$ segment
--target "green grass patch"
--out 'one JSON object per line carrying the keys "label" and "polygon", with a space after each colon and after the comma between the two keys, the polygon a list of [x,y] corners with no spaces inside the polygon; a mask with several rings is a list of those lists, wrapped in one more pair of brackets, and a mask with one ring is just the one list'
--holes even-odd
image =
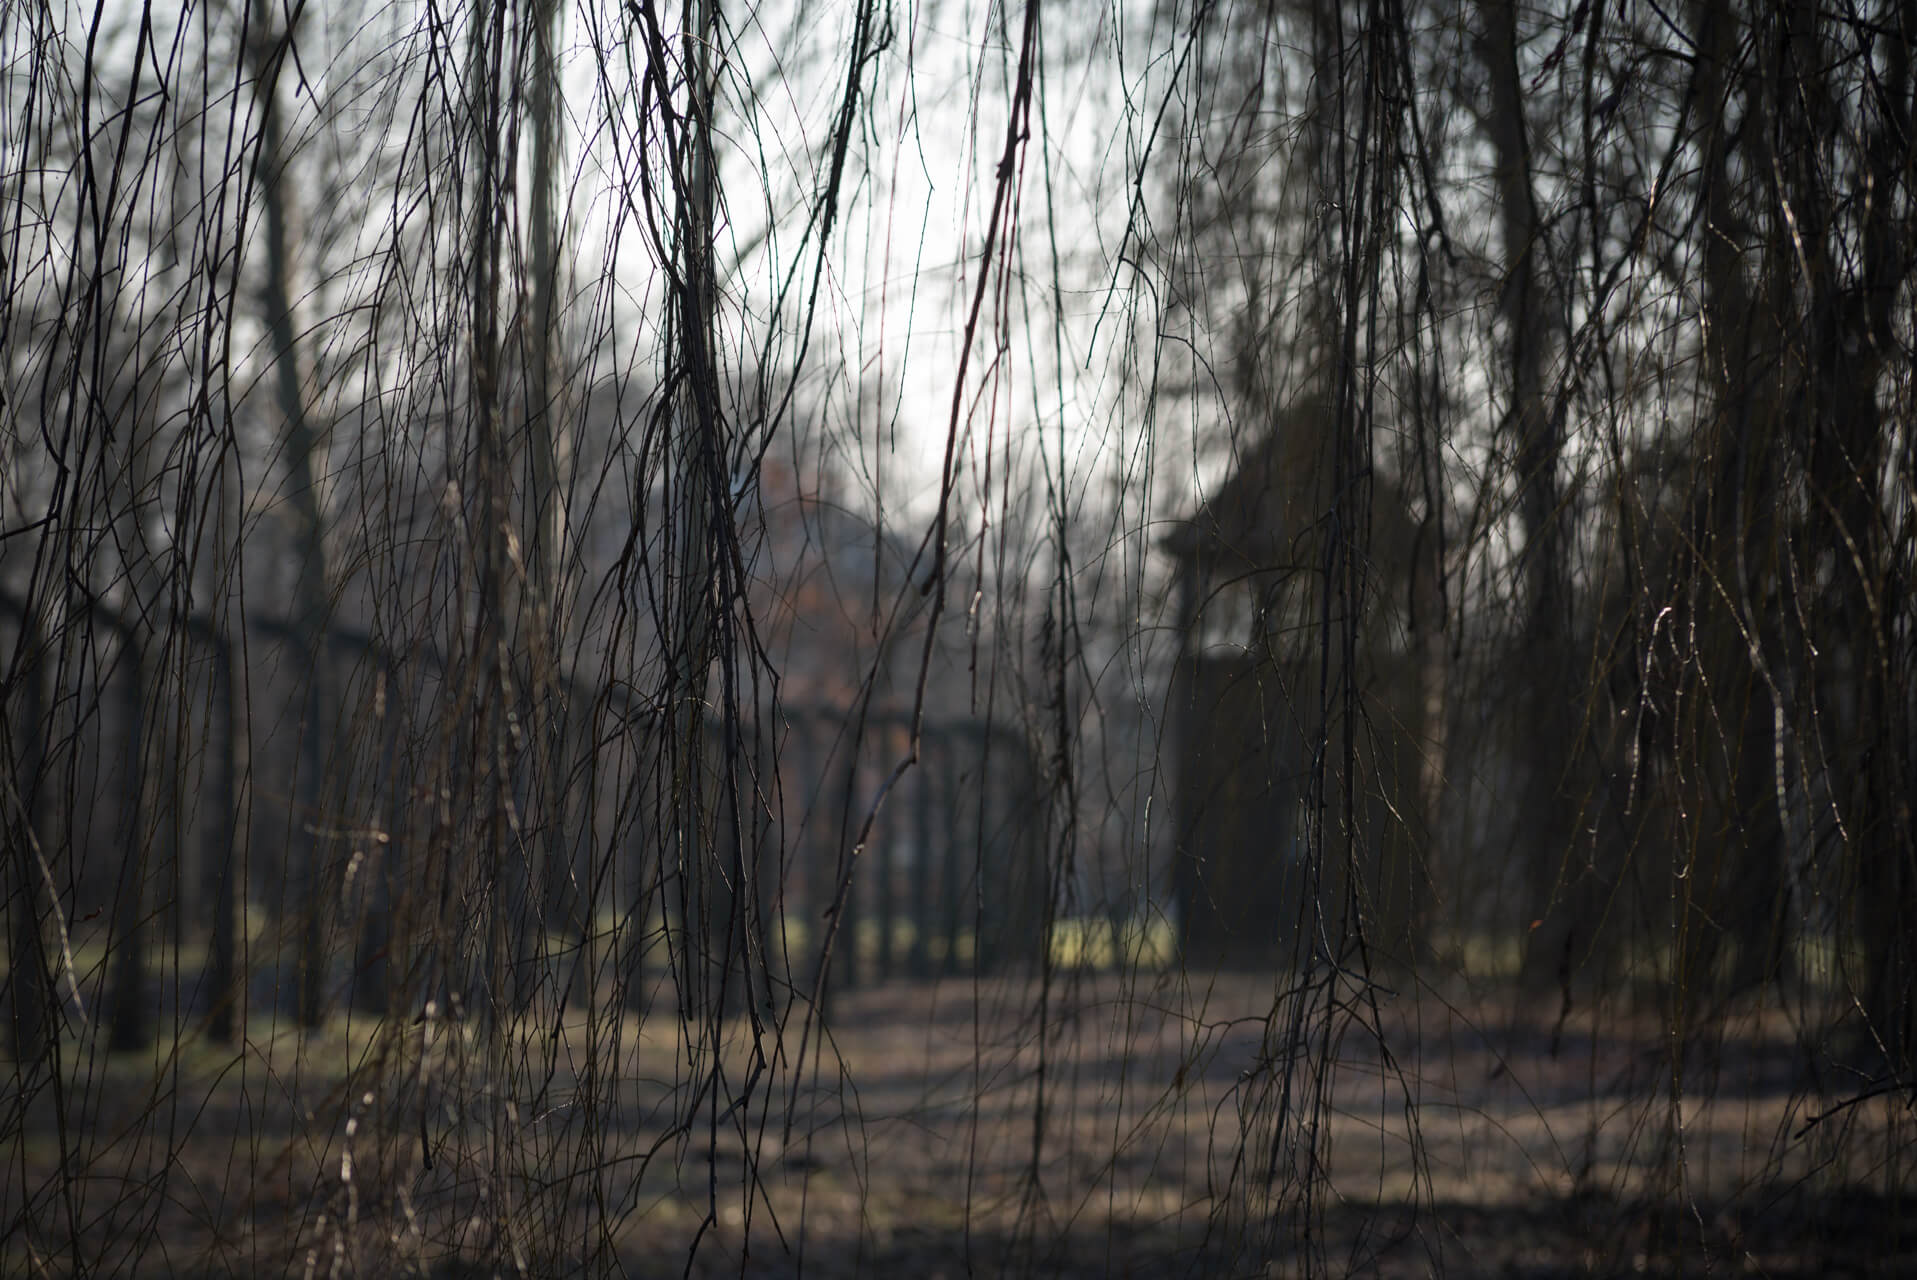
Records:
{"label": "green grass patch", "polygon": [[1134,917],[1117,923],[1104,916],[1082,916],[1056,921],[1050,935],[1050,957],[1055,967],[1099,971],[1128,970],[1161,971],[1176,962],[1176,939],[1171,923],[1160,915],[1142,919]]}

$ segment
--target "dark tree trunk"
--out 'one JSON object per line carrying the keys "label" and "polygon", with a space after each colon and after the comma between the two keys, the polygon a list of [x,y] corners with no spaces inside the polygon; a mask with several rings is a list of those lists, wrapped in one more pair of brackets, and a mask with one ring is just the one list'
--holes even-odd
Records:
{"label": "dark tree trunk", "polygon": [[147,951],[147,877],[149,866],[147,831],[149,788],[145,712],[146,654],[129,626],[121,631],[121,714],[127,741],[124,821],[119,836],[123,852],[113,896],[107,1002],[110,1049],[119,1052],[138,1050],[152,1043],[153,1025]]}
{"label": "dark tree trunk", "polygon": [[57,999],[46,951],[45,923],[48,888],[44,860],[55,845],[43,827],[48,813],[41,794],[47,763],[46,743],[51,733],[46,714],[44,658],[48,651],[37,611],[30,604],[18,611],[19,637],[7,704],[6,767],[18,783],[20,804],[8,804],[5,821],[7,866],[10,876],[8,1007],[14,1061],[23,1067],[38,1061],[47,1048],[57,1017]]}
{"label": "dark tree trunk", "polygon": [[[1695,818],[1679,857],[1687,873],[1674,883],[1683,961],[1678,998],[1716,981],[1723,946],[1735,946],[1734,989],[1749,989],[1782,975],[1790,955],[1780,765],[1786,745],[1779,737],[1788,695],[1771,670],[1781,657],[1771,566],[1790,550],[1777,542],[1779,406],[1793,394],[1777,357],[1776,314],[1754,294],[1743,263],[1755,239],[1733,174],[1736,87],[1724,77],[1743,34],[1737,13],[1727,5],[1702,7],[1697,28],[1708,55],[1700,60],[1697,89],[1704,120],[1704,332],[1716,408],[1697,444],[1702,464],[1682,555],[1698,557],[1682,569],[1697,646],[1695,679],[1686,682],[1680,747],[1701,792],[1682,803]],[[1744,119],[1761,114],[1761,104],[1744,97]],[[1742,157],[1744,167],[1762,166],[1759,155]]]}
{"label": "dark tree trunk", "polygon": [[247,1012],[244,967],[245,892],[239,801],[241,739],[247,732],[242,701],[237,695],[239,651],[228,632],[215,631],[215,661],[208,735],[216,750],[208,801],[213,813],[204,833],[206,886],[212,904],[208,970],[210,1006],[207,1028],[211,1041],[230,1046],[239,1040]]}
{"label": "dark tree trunk", "polygon": [[403,856],[403,836],[399,830],[404,810],[400,797],[407,788],[401,773],[402,748],[401,727],[405,720],[396,672],[382,653],[368,652],[368,660],[378,664],[379,687],[374,696],[381,747],[377,769],[370,788],[373,801],[360,848],[361,874],[366,878],[361,897],[362,906],[355,948],[352,1000],[355,1007],[377,1016],[392,1012],[396,969],[392,960],[393,935],[394,883],[398,860]]}
{"label": "dark tree trunk", "polygon": [[932,874],[935,858],[933,843],[934,807],[937,802],[936,779],[939,766],[936,745],[926,742],[921,744],[921,757],[911,789],[914,858],[910,877],[912,940],[907,959],[907,971],[914,979],[927,979],[933,974],[928,949],[934,926],[930,911]]}
{"label": "dark tree trunk", "polygon": [[300,901],[297,1014],[302,1026],[315,1029],[324,1021],[328,932],[323,799],[333,695],[326,635],[330,607],[325,532],[318,485],[321,439],[306,402],[302,353],[294,314],[292,178],[276,88],[290,40],[276,45],[274,16],[266,0],[254,0],[255,41],[249,48],[261,122],[256,162],[262,205],[266,269],[261,300],[271,346],[274,398],[285,428],[284,458],[298,564],[293,584],[295,656],[303,682],[293,812],[287,825],[288,857],[287,882]]}
{"label": "dark tree trunk", "polygon": [[1565,985],[1591,951],[1599,918],[1609,903],[1609,885],[1577,848],[1582,798],[1572,774],[1578,728],[1567,581],[1564,497],[1559,477],[1563,433],[1546,386],[1555,316],[1547,243],[1536,203],[1525,87],[1519,63],[1519,7],[1514,0],[1486,4],[1478,49],[1489,95],[1482,120],[1493,154],[1495,189],[1504,260],[1498,315],[1504,329],[1507,387],[1502,428],[1516,455],[1519,521],[1524,539],[1520,562],[1521,616],[1517,654],[1526,678],[1517,698],[1517,722],[1525,736],[1516,838],[1522,843],[1521,862],[1528,870],[1535,928],[1528,933],[1523,972],[1528,986]]}

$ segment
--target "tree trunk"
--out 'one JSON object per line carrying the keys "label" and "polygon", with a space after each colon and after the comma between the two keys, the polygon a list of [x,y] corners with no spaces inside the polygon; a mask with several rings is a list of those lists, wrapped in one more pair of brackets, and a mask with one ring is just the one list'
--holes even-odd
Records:
{"label": "tree trunk", "polygon": [[[1917,260],[1917,231],[1910,216],[1915,155],[1910,46],[1895,33],[1870,34],[1861,26],[1823,26],[1841,21],[1802,1],[1789,5],[1778,57],[1793,93],[1778,103],[1779,117],[1802,121],[1807,136],[1779,157],[1792,225],[1804,246],[1792,263],[1804,301],[1802,356],[1810,373],[1808,464],[1812,527],[1838,567],[1830,581],[1831,600],[1809,613],[1816,664],[1820,751],[1834,768],[1833,787],[1854,876],[1854,920],[1867,965],[1862,991],[1867,1037],[1893,1074],[1907,1079],[1917,1053],[1917,836],[1910,809],[1917,727],[1908,684],[1914,667],[1911,619],[1909,454],[1892,480],[1887,445],[1911,426],[1886,422],[1883,393],[1889,374],[1908,386],[1909,358],[1902,307]],[[1846,116],[1833,68],[1851,56],[1845,38],[1857,47],[1883,41],[1882,70],[1854,116]],[[1862,145],[1849,181],[1832,178],[1823,153],[1840,129]]]}
{"label": "tree trunk", "polygon": [[148,854],[146,830],[150,799],[145,708],[145,673],[148,659],[131,625],[124,623],[116,629],[122,667],[121,710],[127,742],[124,823],[120,834],[122,857],[113,897],[108,985],[106,999],[110,1049],[117,1052],[138,1050],[151,1044],[153,1028],[149,982],[146,921]]}
{"label": "tree trunk", "polygon": [[238,832],[246,829],[240,818],[241,763],[247,754],[241,743],[248,730],[244,715],[245,700],[237,695],[242,681],[239,652],[230,629],[223,624],[214,632],[216,657],[208,735],[216,750],[209,801],[214,813],[205,833],[206,885],[212,904],[208,970],[211,1003],[207,1027],[212,1042],[230,1046],[240,1040],[248,1010],[244,964],[245,898],[244,853]]}
{"label": "tree trunk", "polygon": [[57,1018],[57,1002],[52,971],[47,961],[45,926],[48,887],[44,860],[54,844],[43,827],[48,811],[41,798],[52,726],[46,722],[45,663],[48,652],[39,611],[30,599],[18,612],[19,637],[8,685],[5,746],[8,775],[17,780],[18,796],[8,798],[5,820],[7,863],[12,885],[10,893],[8,999],[13,1060],[24,1072],[48,1047]]}
{"label": "tree trunk", "polygon": [[1753,237],[1733,177],[1732,85],[1724,79],[1742,36],[1736,11],[1718,2],[1700,9],[1697,30],[1706,53],[1699,63],[1697,94],[1704,107],[1704,336],[1716,407],[1699,443],[1703,466],[1681,555],[1700,555],[1681,575],[1689,583],[1697,678],[1686,682],[1679,734],[1700,792],[1682,803],[1693,819],[1687,846],[1676,851],[1673,891],[1681,949],[1678,997],[1716,980],[1725,943],[1735,946],[1734,988],[1749,988],[1780,975],[1789,950],[1784,926],[1784,850],[1776,763],[1786,745],[1775,736],[1785,692],[1774,683],[1764,653],[1777,642],[1773,590],[1764,570],[1784,548],[1776,544],[1778,406],[1790,395],[1775,357],[1776,315],[1753,296],[1742,262]]}
{"label": "tree trunk", "polygon": [[393,964],[396,863],[403,857],[403,792],[408,788],[401,774],[402,742],[400,725],[404,722],[398,676],[384,652],[369,652],[366,660],[377,665],[377,688],[374,696],[375,724],[380,744],[377,769],[368,790],[372,799],[358,853],[364,878],[353,968],[353,1005],[366,1012],[381,1016],[397,1009],[395,979],[405,968]]}
{"label": "tree trunk", "polygon": [[543,954],[545,937],[558,931],[590,950],[592,934],[577,894],[569,833],[574,813],[568,797],[569,683],[563,664],[569,643],[574,585],[568,566],[570,440],[568,399],[563,368],[563,317],[558,306],[561,237],[558,210],[562,206],[558,42],[559,7],[555,0],[533,0],[530,11],[530,112],[532,125],[529,312],[524,348],[527,475],[525,589],[520,600],[521,646],[530,663],[524,682],[533,727],[531,773],[538,880],[527,900],[539,916],[535,950]]}
{"label": "tree trunk", "polygon": [[151,1045],[156,1025],[148,950],[153,898],[148,882],[157,866],[170,874],[178,851],[175,807],[164,802],[165,791],[176,791],[178,754],[165,740],[170,699],[160,663],[168,647],[154,638],[166,615],[164,583],[147,540],[147,519],[153,491],[150,466],[156,445],[150,413],[153,397],[148,380],[156,367],[136,359],[132,384],[120,408],[125,427],[109,448],[107,492],[118,555],[115,570],[124,603],[117,610],[92,601],[92,617],[112,634],[116,648],[127,767],[121,865],[113,899],[107,1003],[110,1048],[120,1052]]}
{"label": "tree trunk", "polygon": [[321,833],[326,827],[323,798],[333,696],[326,642],[329,611],[329,569],[317,476],[323,471],[322,441],[306,402],[304,360],[294,313],[292,191],[277,85],[285,52],[270,0],[253,0],[251,61],[260,121],[256,169],[264,219],[265,272],[260,293],[270,344],[275,402],[285,427],[284,460],[298,567],[293,584],[295,659],[305,682],[292,813],[288,826],[288,882],[301,903],[298,966],[298,1017],[302,1026],[315,1029],[324,1021],[326,973],[326,870]]}
{"label": "tree trunk", "polygon": [[720,873],[713,838],[707,781],[706,712],[715,634],[714,523],[721,515],[712,490],[724,467],[724,429],[715,353],[714,192],[712,115],[716,99],[711,53],[719,32],[712,0],[687,5],[683,49],[691,82],[683,145],[684,185],[676,193],[675,227],[678,243],[680,283],[673,298],[677,370],[682,376],[673,435],[674,525],[677,538],[676,624],[671,635],[669,706],[672,714],[672,856],[679,878],[684,932],[681,1007],[690,1016],[702,1012],[715,1016],[709,950],[714,929],[709,912]]}
{"label": "tree trunk", "polygon": [[1520,864],[1529,867],[1533,916],[1540,922],[1530,932],[1523,966],[1527,986],[1565,985],[1592,945],[1596,920],[1606,904],[1607,887],[1579,862],[1576,846],[1578,796],[1572,783],[1573,738],[1578,726],[1569,671],[1569,603],[1559,477],[1562,436],[1545,388],[1554,316],[1544,240],[1536,204],[1523,79],[1519,63],[1519,8],[1514,0],[1496,0],[1484,7],[1478,54],[1486,75],[1488,99],[1482,119],[1494,155],[1494,183],[1504,256],[1499,318],[1504,324],[1509,397],[1502,420],[1516,456],[1519,518],[1524,537],[1520,566],[1522,622],[1518,652],[1528,680],[1518,696],[1517,722],[1526,738],[1516,837],[1525,845]]}

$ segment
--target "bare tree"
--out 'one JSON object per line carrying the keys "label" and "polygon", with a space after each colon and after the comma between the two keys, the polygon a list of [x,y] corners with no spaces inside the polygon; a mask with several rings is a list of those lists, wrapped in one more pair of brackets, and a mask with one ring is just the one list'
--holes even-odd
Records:
{"label": "bare tree", "polygon": [[[0,751],[12,1091],[0,1091],[0,1270],[137,1271],[156,1245],[192,1269],[618,1271],[669,1253],[676,1269],[1292,1271],[1479,1269],[1536,1236],[1553,1266],[1802,1269],[1820,1249],[1865,1269],[1894,1247],[1908,1187],[1917,860],[1907,798],[1917,744],[1912,296],[1917,296],[1910,6],[1495,4],[1464,10],[1389,0],[994,7],[481,0],[427,8],[251,2],[232,26],[142,9],[4,10],[0,354]],[[248,973],[261,919],[283,965]]]}

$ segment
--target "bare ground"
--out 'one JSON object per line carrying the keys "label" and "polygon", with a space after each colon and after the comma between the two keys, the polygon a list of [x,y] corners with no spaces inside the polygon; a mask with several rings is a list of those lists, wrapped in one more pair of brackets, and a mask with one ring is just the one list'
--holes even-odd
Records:
{"label": "bare ground", "polygon": [[60,1072],[29,1077],[0,1184],[6,1274],[313,1275],[975,1275],[1917,1275],[1917,1206],[1911,1205],[1909,1101],[1816,1053],[1783,1010],[1748,1009],[1687,1044],[1656,1015],[1491,997],[1369,991],[1340,982],[1295,993],[1273,977],[1144,977],[894,986],[837,996],[824,1030],[794,1013],[781,1030],[737,1017],[687,1038],[676,1018],[571,1009],[552,1032],[486,1039],[450,1023],[342,1024],[310,1039],[257,1020],[241,1055],[185,1039],[176,1053],[89,1059],[70,1041]]}

